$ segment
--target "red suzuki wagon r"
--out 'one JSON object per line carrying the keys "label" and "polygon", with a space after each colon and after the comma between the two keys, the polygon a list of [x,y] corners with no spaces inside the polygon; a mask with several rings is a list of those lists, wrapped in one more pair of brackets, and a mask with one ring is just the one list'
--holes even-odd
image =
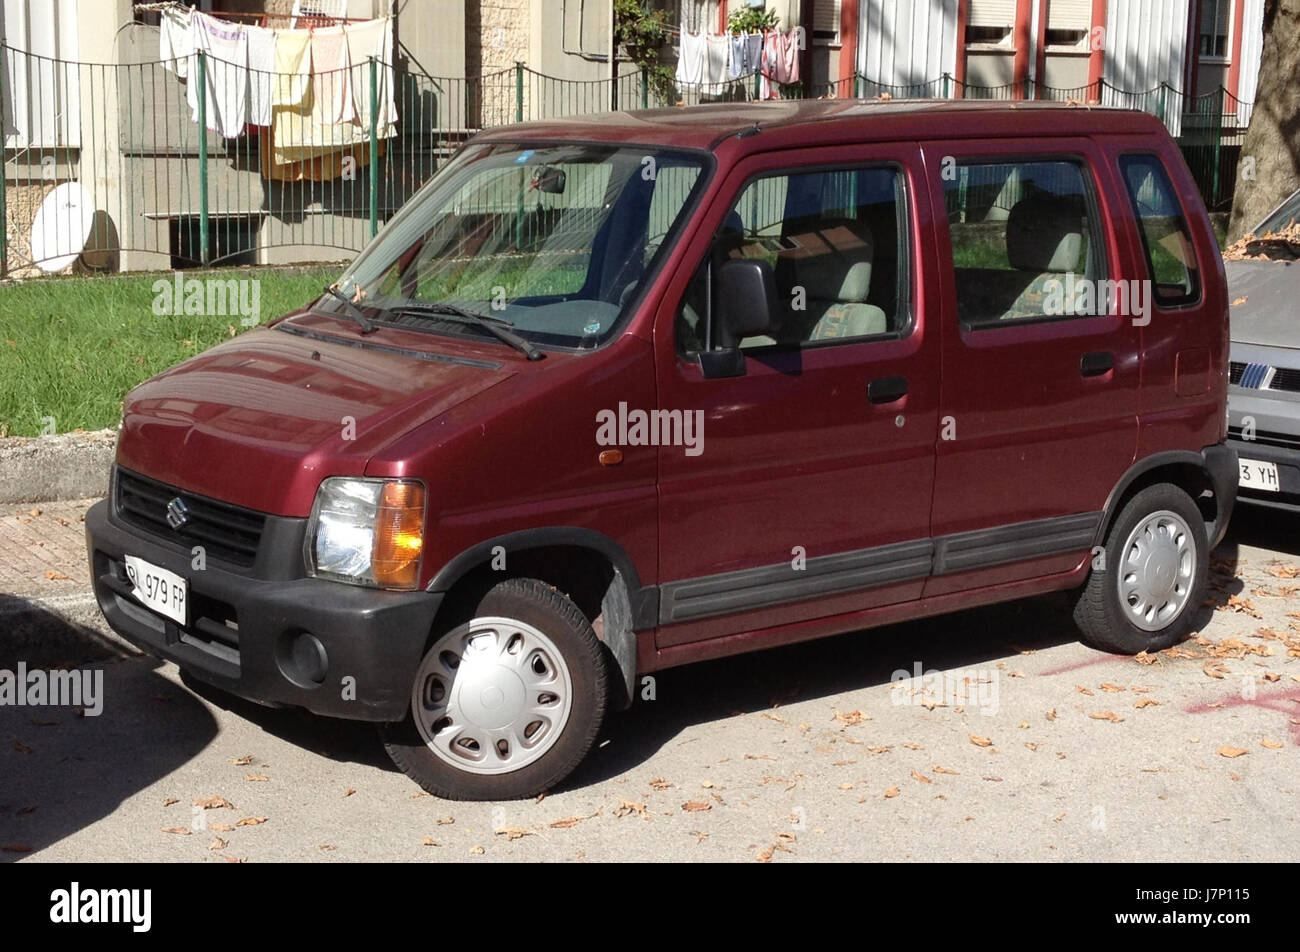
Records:
{"label": "red suzuki wagon r", "polygon": [[314,304],[207,351],[139,386],[127,396],[110,496],[86,516],[97,601],[115,632],[204,682],[256,701],[379,723],[393,761],[432,794],[464,799],[522,798],[561,782],[592,747],[607,709],[631,705],[644,675],[669,666],[1058,590],[1077,589],[1076,619],[1087,643],[1112,653],[1157,650],[1185,637],[1202,607],[1209,551],[1223,535],[1236,498],[1236,463],[1225,441],[1227,306],[1223,270],[1203,205],[1177,149],[1157,119],[1137,112],[1029,103],[812,101],[673,109],[510,126],[474,136]]}

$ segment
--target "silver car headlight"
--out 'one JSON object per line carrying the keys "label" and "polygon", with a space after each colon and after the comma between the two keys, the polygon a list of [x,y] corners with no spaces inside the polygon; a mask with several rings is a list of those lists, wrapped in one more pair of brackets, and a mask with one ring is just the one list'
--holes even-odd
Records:
{"label": "silver car headlight", "polygon": [[424,537],[425,487],[420,481],[334,477],[323,480],[318,490],[308,529],[307,544],[309,568],[313,576],[355,584],[389,589],[412,590],[418,585]]}

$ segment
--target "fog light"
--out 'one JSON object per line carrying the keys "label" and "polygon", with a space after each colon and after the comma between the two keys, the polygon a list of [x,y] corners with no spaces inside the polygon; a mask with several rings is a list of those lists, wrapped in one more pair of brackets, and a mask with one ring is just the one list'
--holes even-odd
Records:
{"label": "fog light", "polygon": [[277,653],[277,663],[283,675],[292,682],[302,687],[313,687],[324,683],[328,667],[328,655],[322,642],[309,632],[287,632],[280,637]]}

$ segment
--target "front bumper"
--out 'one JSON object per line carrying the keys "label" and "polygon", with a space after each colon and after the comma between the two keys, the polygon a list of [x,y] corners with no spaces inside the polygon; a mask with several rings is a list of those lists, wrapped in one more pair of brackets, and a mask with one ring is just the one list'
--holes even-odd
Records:
{"label": "front bumper", "polygon": [[1296,511],[1300,511],[1300,446],[1290,447],[1260,440],[1245,440],[1233,437],[1228,439],[1228,445],[1233,448],[1241,459],[1276,463],[1280,490],[1276,492],[1261,490],[1239,489],[1239,499],[1245,503]]}
{"label": "front bumper", "polygon": [[[189,551],[114,519],[108,499],[90,508],[85,520],[92,581],[98,604],[112,629],[140,649],[176,664],[200,680],[247,699],[274,706],[298,706],[319,714],[357,720],[396,721],[405,717],[415,674],[442,597],[438,593],[380,591],[312,578],[264,579],[220,568],[210,560],[203,570],[192,569]],[[122,558],[129,553],[186,578],[189,583],[189,623],[184,627],[146,608],[132,597]]]}

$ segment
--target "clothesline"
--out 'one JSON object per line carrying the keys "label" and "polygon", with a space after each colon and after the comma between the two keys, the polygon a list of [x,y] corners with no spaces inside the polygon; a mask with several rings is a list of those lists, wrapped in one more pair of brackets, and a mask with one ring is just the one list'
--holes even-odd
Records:
{"label": "clothesline", "polygon": [[[164,67],[186,83],[186,99],[193,120],[226,138],[236,138],[253,126],[266,145],[261,151],[264,176],[278,180],[327,179],[342,173],[347,156],[364,165],[373,126],[376,140],[394,137],[398,118],[392,58],[393,28],[391,16],[329,27],[281,30],[232,23],[175,2],[161,5],[159,52]],[[380,70],[373,113],[371,102],[372,70]]]}
{"label": "clothesline", "polygon": [[688,31],[683,26],[679,31],[680,43],[675,79],[681,88],[702,87],[719,88],[733,81],[758,74],[760,78],[758,98],[766,100],[779,98],[779,85],[798,83],[800,79],[799,51],[805,48],[806,32],[801,26],[783,34],[775,30],[760,33],[726,34]]}
{"label": "clothesline", "polygon": [[[242,18],[252,20],[300,20],[334,24],[363,23],[373,18],[340,16],[309,12],[290,13],[210,10],[203,12],[215,18],[222,19]],[[177,0],[158,0],[158,2],[138,2],[133,4],[133,10],[137,12],[162,12],[168,9],[190,10],[197,9]]]}

